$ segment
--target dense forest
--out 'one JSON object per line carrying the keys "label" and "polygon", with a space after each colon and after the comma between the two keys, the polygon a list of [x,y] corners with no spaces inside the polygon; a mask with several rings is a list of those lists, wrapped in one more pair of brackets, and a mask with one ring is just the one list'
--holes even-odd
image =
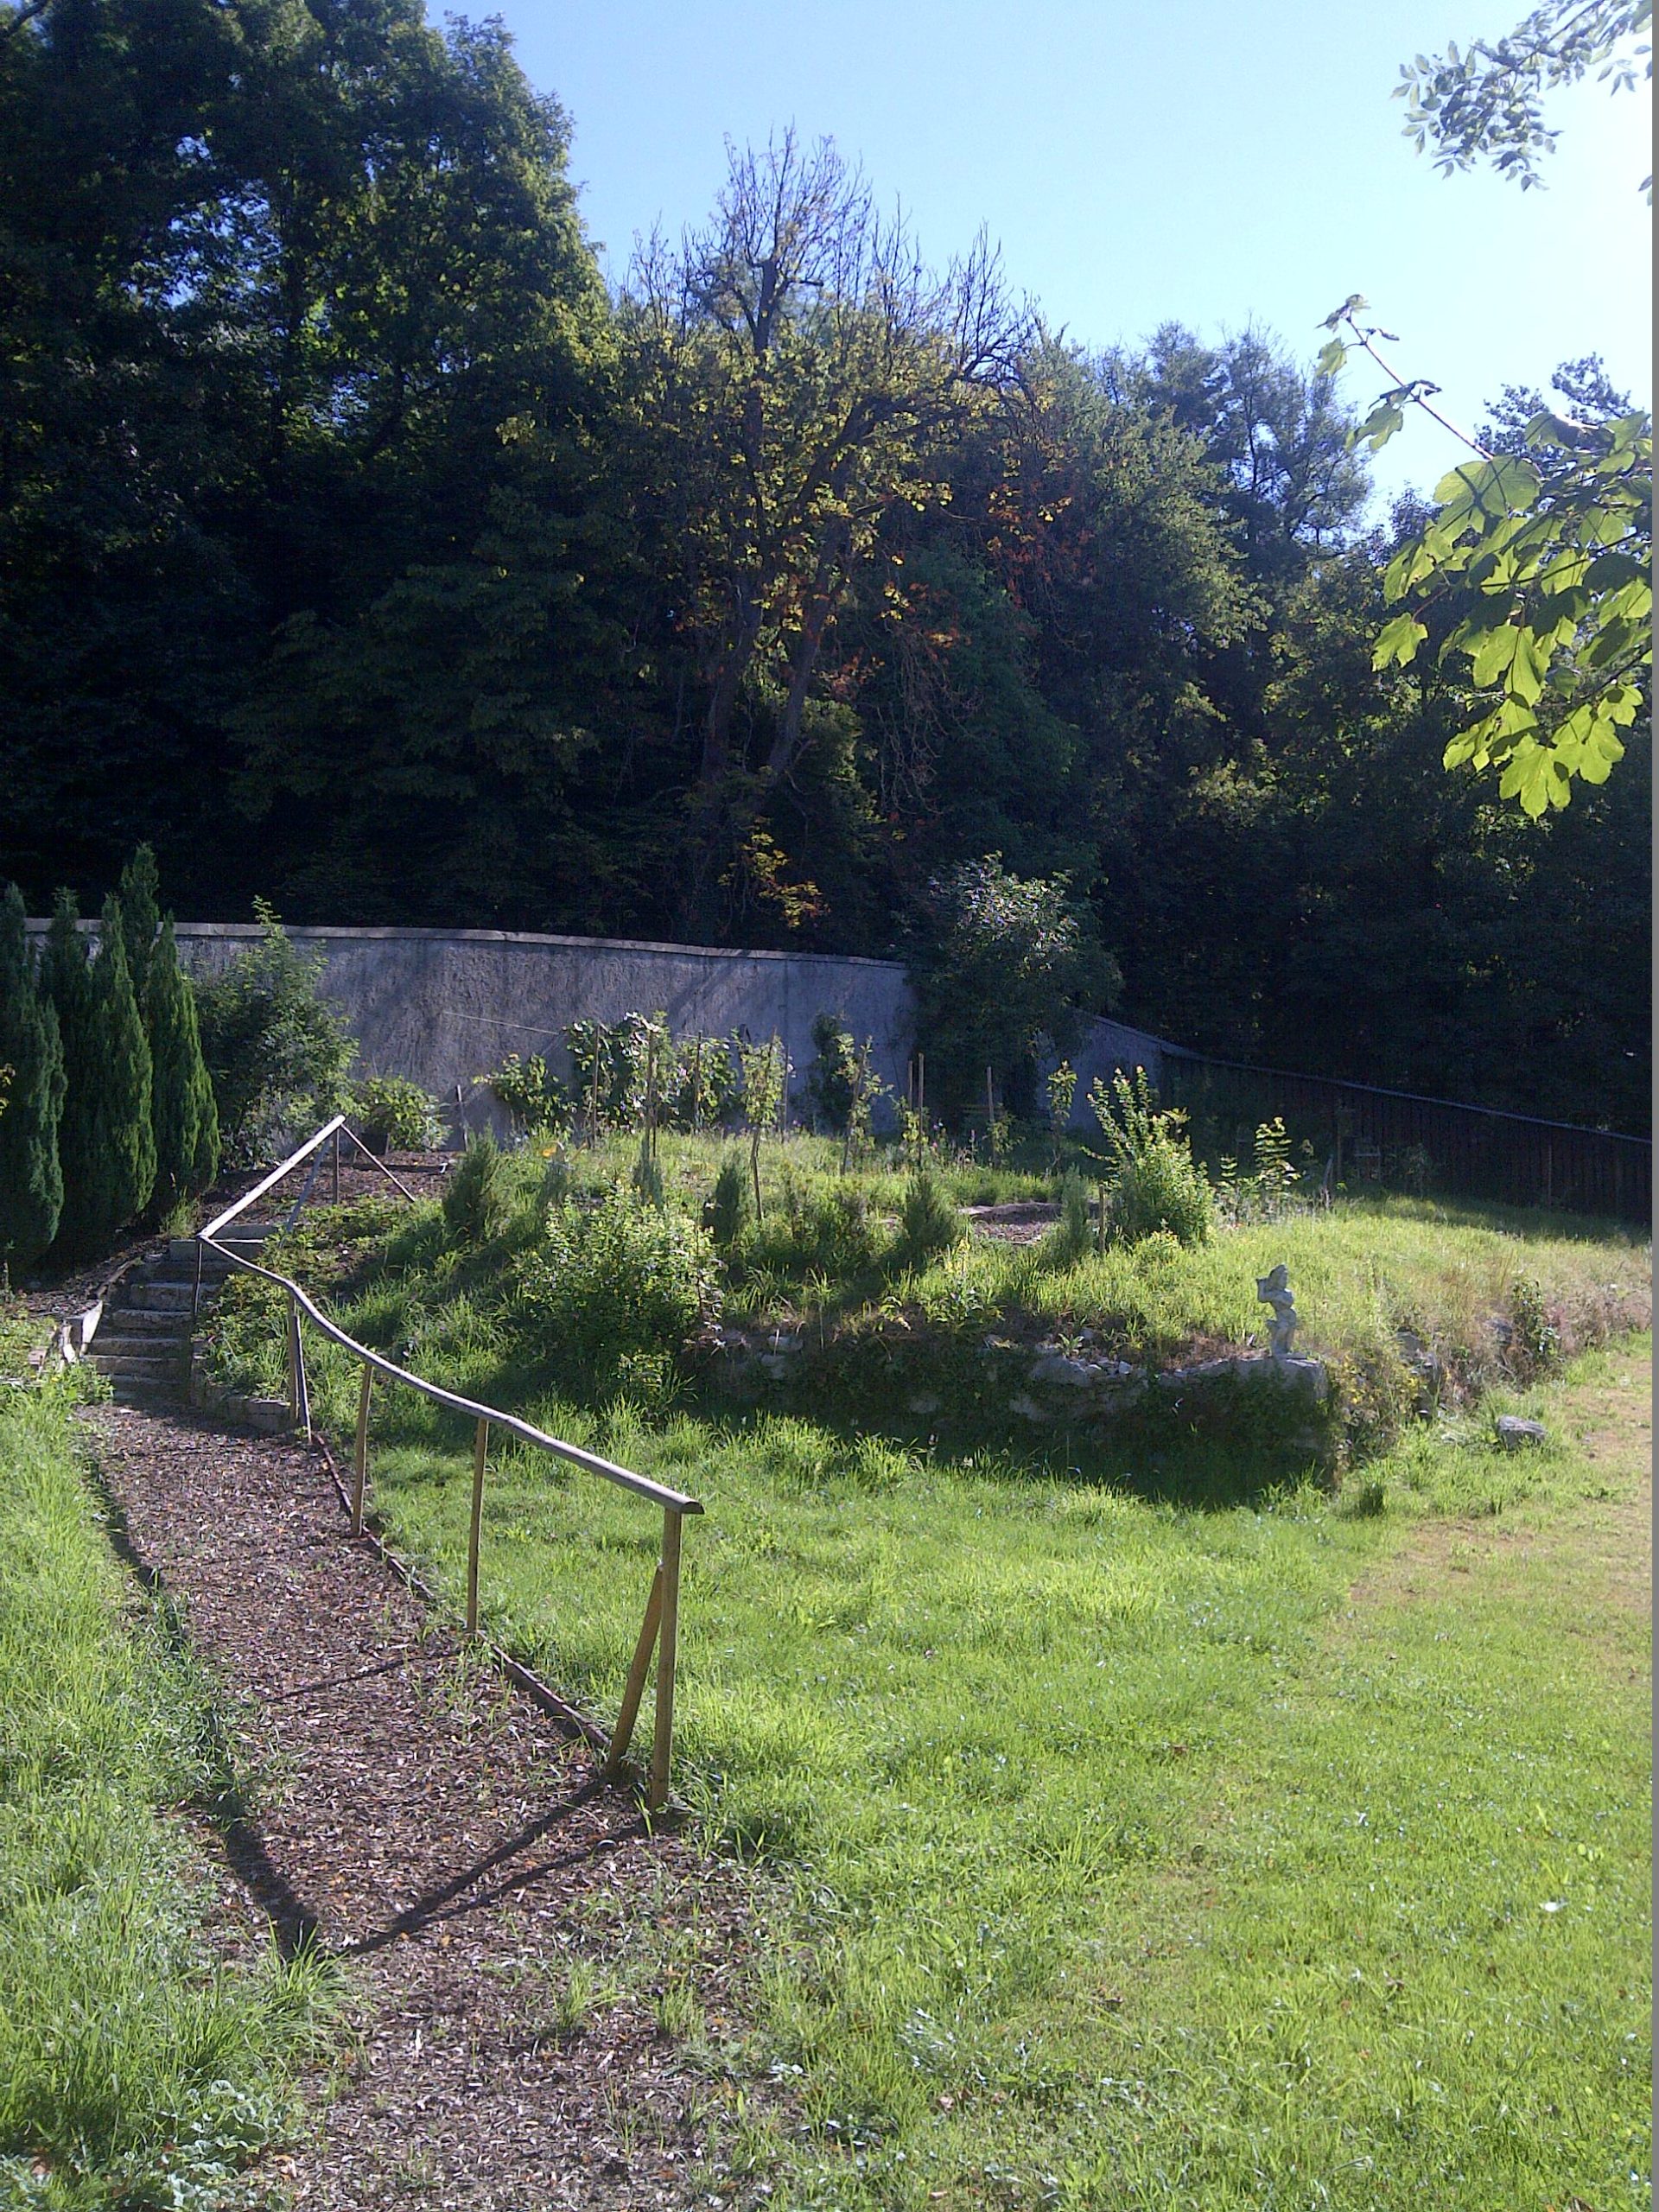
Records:
{"label": "dense forest", "polygon": [[[96,904],[143,840],[184,915],[240,918],[263,893],[290,920],[480,925],[889,953],[944,869],[995,853],[1017,877],[1064,876],[1092,920],[1125,1017],[1209,1052],[1631,1130],[1648,1124],[1649,744],[1645,719],[1613,779],[1537,823],[1440,759],[1460,702],[1433,664],[1372,672],[1389,543],[1421,515],[1368,527],[1369,480],[1330,383],[1261,332],[1210,346],[1171,326],[1136,348],[1088,355],[1012,296],[989,249],[935,269],[835,149],[787,138],[734,157],[721,200],[702,230],[650,247],[607,289],[567,179],[568,118],[523,78],[499,24],[430,29],[415,0],[10,0],[0,7],[0,866],[41,912],[60,882]],[[1592,359],[1563,367],[1560,388],[1582,414],[1620,406]],[[1493,318],[1494,436],[1543,404],[1503,385],[1502,318]]]}

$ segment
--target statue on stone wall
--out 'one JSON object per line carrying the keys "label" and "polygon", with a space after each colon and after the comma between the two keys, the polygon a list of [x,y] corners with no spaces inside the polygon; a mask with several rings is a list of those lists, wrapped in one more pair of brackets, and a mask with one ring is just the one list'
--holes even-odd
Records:
{"label": "statue on stone wall", "polygon": [[1257,1279],[1257,1299],[1269,1306],[1274,1317],[1269,1325],[1270,1349],[1275,1361],[1285,1362],[1292,1357],[1292,1339],[1300,1322],[1288,1285],[1287,1265],[1281,1263],[1265,1277]]}

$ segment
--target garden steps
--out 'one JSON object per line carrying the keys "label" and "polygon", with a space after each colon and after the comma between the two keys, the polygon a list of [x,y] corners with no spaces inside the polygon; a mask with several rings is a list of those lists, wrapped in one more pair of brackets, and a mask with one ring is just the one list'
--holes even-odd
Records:
{"label": "garden steps", "polygon": [[[156,1255],[129,1273],[116,1287],[88,1346],[89,1362],[109,1383],[117,1402],[155,1406],[182,1403],[188,1396],[193,1338],[201,1316],[232,1270],[231,1261],[203,1249],[194,1238],[174,1238]],[[232,1249],[256,1256],[268,1231],[264,1228],[241,1227]]]}

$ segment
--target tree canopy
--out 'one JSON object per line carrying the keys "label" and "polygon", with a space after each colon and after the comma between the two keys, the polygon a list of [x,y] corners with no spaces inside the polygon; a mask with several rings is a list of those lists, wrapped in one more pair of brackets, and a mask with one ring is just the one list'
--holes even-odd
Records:
{"label": "tree canopy", "polygon": [[[135,844],[150,843],[178,912],[230,918],[269,897],[292,919],[512,927],[893,954],[941,887],[988,869],[1063,904],[1116,963],[1126,1015],[1194,1046],[1581,1119],[1644,1124],[1645,1003],[1589,950],[1598,902],[1643,931],[1648,672],[1621,652],[1597,663],[1583,626],[1550,644],[1529,729],[1510,710],[1535,668],[1497,628],[1541,635],[1612,580],[1606,537],[1537,544],[1527,533],[1593,478],[1602,512],[1640,495],[1640,447],[1582,378],[1541,443],[1515,394],[1501,395],[1460,522],[1431,543],[1421,513],[1368,528],[1369,474],[1330,358],[1309,364],[1259,329],[1206,344],[1175,325],[1096,358],[1009,295],[988,245],[940,268],[831,144],[735,146],[709,219],[605,283],[569,176],[569,121],[524,78],[499,24],[429,26],[418,0],[0,0],[0,693],[8,703],[0,862],[40,911],[62,880],[95,909]],[[1402,613],[1416,651],[1372,665],[1374,640]],[[1480,730],[1468,753],[1513,784],[1439,762]]]}

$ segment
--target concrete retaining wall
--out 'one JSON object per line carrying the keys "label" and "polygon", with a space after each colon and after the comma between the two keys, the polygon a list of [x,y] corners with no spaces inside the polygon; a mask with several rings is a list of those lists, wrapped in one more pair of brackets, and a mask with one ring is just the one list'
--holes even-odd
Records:
{"label": "concrete retaining wall", "polygon": [[[675,1033],[782,1035],[802,1085],[813,1057],[811,1022],[823,1011],[837,1016],[857,1038],[872,1037],[876,1071],[902,1097],[912,1045],[913,1007],[903,967],[895,962],[817,954],[747,950],[482,931],[294,926],[287,933],[298,948],[324,953],[323,990],[341,1009],[359,1045],[359,1072],[409,1077],[441,1097],[472,1127],[493,1116],[471,1079],[512,1052],[543,1054],[561,1076],[570,1073],[562,1032],[577,1018],[615,1021],[630,1012],[664,1012]],[[1116,1065],[1144,1065],[1156,1080],[1162,1067],[1160,1040],[1111,1021],[1094,1020],[1075,1059],[1080,1075],[1074,1119],[1088,1120],[1084,1101],[1090,1081]],[[175,931],[181,960],[196,974],[213,973],[260,936],[255,924],[179,924]]]}

